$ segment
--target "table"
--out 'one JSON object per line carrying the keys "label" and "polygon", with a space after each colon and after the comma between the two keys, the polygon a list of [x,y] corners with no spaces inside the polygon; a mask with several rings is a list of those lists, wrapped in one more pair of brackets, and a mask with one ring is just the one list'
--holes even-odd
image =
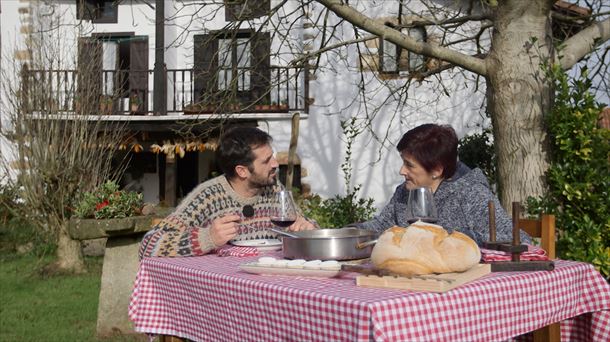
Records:
{"label": "table", "polygon": [[[129,307],[129,314],[137,332],[177,336],[195,340],[250,341],[354,341],[358,340],[399,341],[435,340],[474,341],[504,340],[562,320],[562,340],[610,341],[610,286],[592,266],[586,263],[557,260],[555,271],[493,273],[445,293],[430,293],[399,290],[356,287],[355,282],[356,273],[343,273],[339,278],[309,278],[294,276],[269,276],[249,274],[238,269],[239,264],[254,261],[259,257],[222,257],[209,255],[201,257],[181,258],[147,258],[141,262]],[[282,257],[277,251],[266,254]]]}

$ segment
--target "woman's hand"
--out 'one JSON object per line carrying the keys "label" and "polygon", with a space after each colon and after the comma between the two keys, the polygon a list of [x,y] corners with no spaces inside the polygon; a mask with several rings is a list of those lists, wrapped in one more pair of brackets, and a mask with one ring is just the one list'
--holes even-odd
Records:
{"label": "woman's hand", "polygon": [[317,228],[314,224],[307,220],[303,217],[299,216],[295,222],[285,230],[291,231],[312,230]]}
{"label": "woman's hand", "polygon": [[210,237],[215,246],[219,247],[225,244],[237,235],[239,223],[242,218],[238,215],[233,214],[231,215],[226,215],[222,217],[218,218],[213,221],[209,231]]}

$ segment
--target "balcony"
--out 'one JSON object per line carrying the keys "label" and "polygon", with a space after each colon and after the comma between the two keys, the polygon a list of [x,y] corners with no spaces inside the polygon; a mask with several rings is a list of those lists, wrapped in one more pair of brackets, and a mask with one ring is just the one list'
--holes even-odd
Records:
{"label": "balcony", "polygon": [[[270,67],[269,84],[258,98],[251,96],[236,96],[235,92],[219,91],[206,95],[196,92],[196,83],[194,69],[169,69],[165,71],[166,93],[166,113],[155,113],[153,104],[156,96],[164,96],[153,90],[153,70],[138,71],[120,70],[102,70],[100,76],[92,78],[96,80],[96,90],[93,98],[94,106],[88,105],[89,113],[82,114],[112,116],[118,115],[139,116],[182,116],[195,115],[202,117],[217,115],[231,115],[232,117],[264,115],[270,116],[297,111],[308,112],[308,81],[307,70],[303,68]],[[79,70],[43,70],[23,69],[22,74],[22,81],[24,92],[28,101],[28,113],[58,113],[65,114],[82,112],[83,107],[79,100]],[[35,96],[34,91],[40,91],[42,86],[46,96]],[[248,90],[241,89],[240,94],[248,93]],[[107,120],[119,119],[111,117]]]}

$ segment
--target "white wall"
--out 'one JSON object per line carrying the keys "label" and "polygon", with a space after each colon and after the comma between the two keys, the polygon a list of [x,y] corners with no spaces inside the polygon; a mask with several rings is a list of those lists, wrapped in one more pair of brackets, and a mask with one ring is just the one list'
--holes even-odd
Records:
{"label": "white wall", "polygon": [[[383,142],[374,139],[372,133],[366,132],[357,138],[352,150],[352,162],[353,172],[351,186],[361,185],[361,196],[374,198],[378,207],[383,206],[390,198],[396,186],[404,180],[398,173],[401,161],[395,147],[402,134],[422,123],[431,122],[453,125],[460,137],[468,133],[479,130],[476,125],[488,125],[481,108],[485,89],[482,83],[476,93],[472,88],[464,89],[463,83],[474,78],[473,74],[448,71],[443,74],[445,87],[451,91],[450,96],[444,95],[437,82],[413,82],[408,92],[409,106],[400,106],[397,101],[381,103],[390,91],[381,90],[368,98],[368,109],[360,101],[352,102],[357,93],[357,86],[361,76],[358,70],[358,50],[353,46],[323,57],[321,64],[327,68],[332,65],[336,71],[320,70],[315,81],[310,81],[310,96],[315,98],[315,104],[310,106],[309,117],[301,122],[298,152],[309,175],[304,181],[310,183],[313,191],[327,197],[345,193],[344,179],[340,167],[344,160],[346,144],[339,121],[353,117],[366,118],[367,110],[379,107],[383,108],[372,123],[372,131],[379,137],[388,136]],[[269,121],[270,132],[274,137],[278,150],[286,150],[289,142],[290,128],[280,121]],[[390,15],[395,8],[389,8],[382,2],[360,2],[359,5],[375,5],[365,10],[372,18]],[[381,87],[371,71],[363,74],[372,90]],[[340,35],[344,41],[355,38],[352,27],[345,24]],[[396,88],[402,87],[405,79],[387,81]],[[314,45],[319,46],[320,33]],[[327,56],[343,56],[346,60]],[[324,10],[318,5],[313,11]]]}
{"label": "white wall", "polygon": [[[334,59],[335,54],[326,55],[322,60],[322,67],[317,73],[317,80],[310,81],[310,97],[315,98],[315,104],[311,106],[308,117],[301,122],[298,152],[309,175],[303,180],[312,185],[312,191],[326,197],[345,193],[344,180],[340,168],[345,156],[345,142],[339,121],[354,117],[365,117],[365,110],[360,101],[351,102],[356,94],[359,79],[357,51],[354,47],[340,49],[344,59]],[[377,206],[381,206],[389,199],[395,188],[402,180],[398,173],[400,161],[394,146],[403,133],[423,122],[451,123],[461,136],[483,121],[480,108],[483,87],[477,94],[467,90],[440,97],[433,105],[397,106],[396,102],[386,104],[373,123],[373,131],[380,136],[388,134],[383,144],[373,139],[369,132],[357,137],[352,153],[353,174],[351,186],[362,184],[361,196],[374,198]],[[168,24],[165,35],[165,44],[169,46],[165,54],[167,68],[192,68],[193,58],[193,35],[224,27],[224,11],[220,10],[215,20],[206,21],[216,8],[209,6],[195,15],[196,11],[201,9],[198,2],[177,2],[165,0],[166,16],[175,18]],[[149,37],[149,57],[150,69],[154,68],[155,31],[154,22],[155,14],[154,9],[139,1],[120,6],[117,24],[93,24],[81,22],[82,35],[88,36],[95,32],[131,32]],[[290,135],[290,119],[269,120],[261,121],[261,127],[268,130],[275,140],[274,144],[277,151],[288,151]],[[434,83],[413,84],[409,92],[409,97],[424,103],[431,97],[438,96],[438,85]],[[20,4],[16,1],[2,1],[2,32],[10,32],[18,24],[15,20],[16,9]],[[55,13],[63,13],[63,23],[78,23],[75,17],[76,7],[73,1],[64,0],[54,2]],[[79,31],[72,25],[63,25],[61,33],[65,38],[66,51],[77,54],[75,33]],[[372,16],[390,15],[396,9],[383,6],[383,2],[360,2],[367,5],[375,4],[366,13]],[[294,50],[299,53],[302,48],[302,26],[297,22],[290,32]],[[465,80],[463,74],[447,72],[445,78],[455,84],[455,88]],[[345,24],[342,28],[342,39],[353,39],[353,29]],[[310,7],[313,17],[318,16],[325,8],[313,3]],[[371,98],[370,108],[378,107],[377,100],[385,97],[382,91]],[[285,30],[285,25],[276,21],[273,25],[278,30]],[[364,75],[375,86],[376,79],[369,73]],[[318,33],[313,46],[319,46],[321,34]],[[399,88],[405,80],[390,81]],[[274,59],[273,64],[285,64],[286,60]],[[335,67],[334,72],[327,69],[331,66]],[[149,89],[153,89],[151,76]],[[188,33],[181,29],[188,26]],[[279,43],[274,41],[274,48]]]}

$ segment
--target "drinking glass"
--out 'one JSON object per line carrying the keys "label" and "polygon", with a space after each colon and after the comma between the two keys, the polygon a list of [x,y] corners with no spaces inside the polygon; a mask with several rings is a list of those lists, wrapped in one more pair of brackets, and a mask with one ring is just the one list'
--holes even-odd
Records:
{"label": "drinking glass", "polygon": [[412,223],[419,220],[425,222],[433,223],[438,221],[437,210],[434,203],[432,190],[428,187],[421,187],[410,190],[407,205],[407,210],[408,222]]}
{"label": "drinking glass", "polygon": [[286,190],[282,190],[276,193],[277,203],[277,207],[272,210],[271,221],[274,224],[279,227],[285,228],[290,226],[296,221],[297,217],[296,207],[293,199],[291,191]]}

